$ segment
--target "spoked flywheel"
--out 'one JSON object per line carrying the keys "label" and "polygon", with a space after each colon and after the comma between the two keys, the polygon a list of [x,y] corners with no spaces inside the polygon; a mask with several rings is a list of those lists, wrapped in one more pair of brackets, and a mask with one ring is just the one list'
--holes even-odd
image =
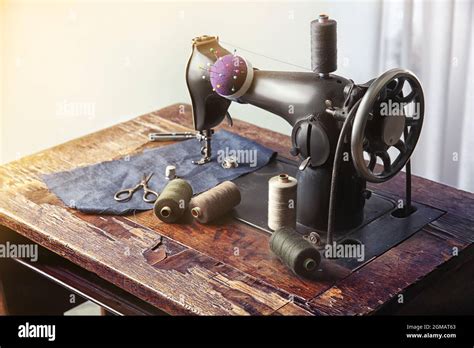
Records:
{"label": "spoked flywheel", "polygon": [[[420,82],[414,74],[404,69],[393,69],[386,72],[373,81],[361,101],[354,119],[351,138],[351,151],[354,164],[360,176],[370,182],[380,183],[389,179],[401,170],[409,159],[418,141],[422,127],[424,114],[424,96]],[[389,151],[393,147],[399,152],[392,161]],[[378,157],[381,161],[384,169],[378,171],[376,165]],[[364,153],[368,154],[368,163],[364,158]]]}

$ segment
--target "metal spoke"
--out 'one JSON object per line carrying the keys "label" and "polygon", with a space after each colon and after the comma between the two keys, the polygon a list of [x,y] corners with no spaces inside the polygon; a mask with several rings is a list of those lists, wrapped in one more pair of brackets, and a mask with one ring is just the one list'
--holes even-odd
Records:
{"label": "metal spoke", "polygon": [[385,151],[383,152],[381,152],[377,153],[378,157],[380,157],[382,160],[384,168],[384,172],[388,173],[389,171],[390,173],[391,165],[391,160],[389,154]]}
{"label": "metal spoke", "polygon": [[397,143],[393,145],[402,155],[405,151],[406,153],[406,148],[405,144],[403,140],[399,139]]}
{"label": "metal spoke", "polygon": [[406,79],[401,77],[396,80],[397,82],[394,89],[393,89],[388,93],[388,97],[395,97],[395,98],[399,95],[402,90],[406,80]]}
{"label": "metal spoke", "polygon": [[418,124],[420,120],[420,118],[414,119],[416,118],[410,117],[405,117],[405,125],[409,127],[413,126]]}
{"label": "metal spoke", "polygon": [[379,93],[377,100],[379,103],[384,102],[386,99],[388,94],[387,89],[388,89],[387,86],[384,86],[382,90]]}
{"label": "metal spoke", "polygon": [[395,97],[396,101],[402,103],[409,103],[413,101],[418,94],[418,90],[413,89],[408,95],[404,97]]}
{"label": "metal spoke", "polygon": [[372,153],[370,153],[370,160],[368,166],[369,170],[373,172],[374,169],[376,164],[376,155],[375,155]]}

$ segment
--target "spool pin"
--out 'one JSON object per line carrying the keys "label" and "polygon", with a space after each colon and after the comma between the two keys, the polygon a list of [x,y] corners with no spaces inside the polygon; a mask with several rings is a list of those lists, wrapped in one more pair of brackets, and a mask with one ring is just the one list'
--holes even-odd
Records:
{"label": "spool pin", "polygon": [[201,223],[208,223],[227,213],[240,203],[241,199],[240,189],[232,182],[226,181],[193,198],[190,203],[191,213],[193,217]]}
{"label": "spool pin", "polygon": [[317,19],[311,22],[311,64],[313,72],[320,74],[320,76],[327,76],[328,74],[337,70],[337,22],[324,14],[321,14]]}

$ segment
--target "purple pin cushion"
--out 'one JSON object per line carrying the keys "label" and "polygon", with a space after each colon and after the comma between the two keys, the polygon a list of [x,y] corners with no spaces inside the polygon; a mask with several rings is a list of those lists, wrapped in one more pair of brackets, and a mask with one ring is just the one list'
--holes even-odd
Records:
{"label": "purple pin cushion", "polygon": [[225,56],[218,58],[214,64],[210,67],[210,81],[213,88],[218,94],[224,97],[234,99],[238,98],[246,92],[250,86],[253,78],[253,69],[249,63],[243,58],[239,56],[229,54]]}

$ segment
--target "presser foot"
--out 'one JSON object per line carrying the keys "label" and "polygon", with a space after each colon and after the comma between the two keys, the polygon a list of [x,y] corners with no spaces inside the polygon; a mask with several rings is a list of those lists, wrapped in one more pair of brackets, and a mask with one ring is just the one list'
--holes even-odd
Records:
{"label": "presser foot", "polygon": [[199,160],[193,160],[192,163],[198,165],[202,165],[207,163],[211,161],[211,138],[214,131],[211,129],[212,130],[207,130],[199,132],[199,136],[198,138],[201,143],[202,147],[201,148],[201,153],[203,157]]}
{"label": "presser foot", "polygon": [[198,165],[202,165],[211,161],[211,138],[214,131],[213,129],[206,130],[197,132],[182,132],[160,133],[149,133],[149,141],[178,141],[192,139],[196,139],[200,141],[201,145],[201,153],[203,157],[198,160],[193,160],[192,163]]}

